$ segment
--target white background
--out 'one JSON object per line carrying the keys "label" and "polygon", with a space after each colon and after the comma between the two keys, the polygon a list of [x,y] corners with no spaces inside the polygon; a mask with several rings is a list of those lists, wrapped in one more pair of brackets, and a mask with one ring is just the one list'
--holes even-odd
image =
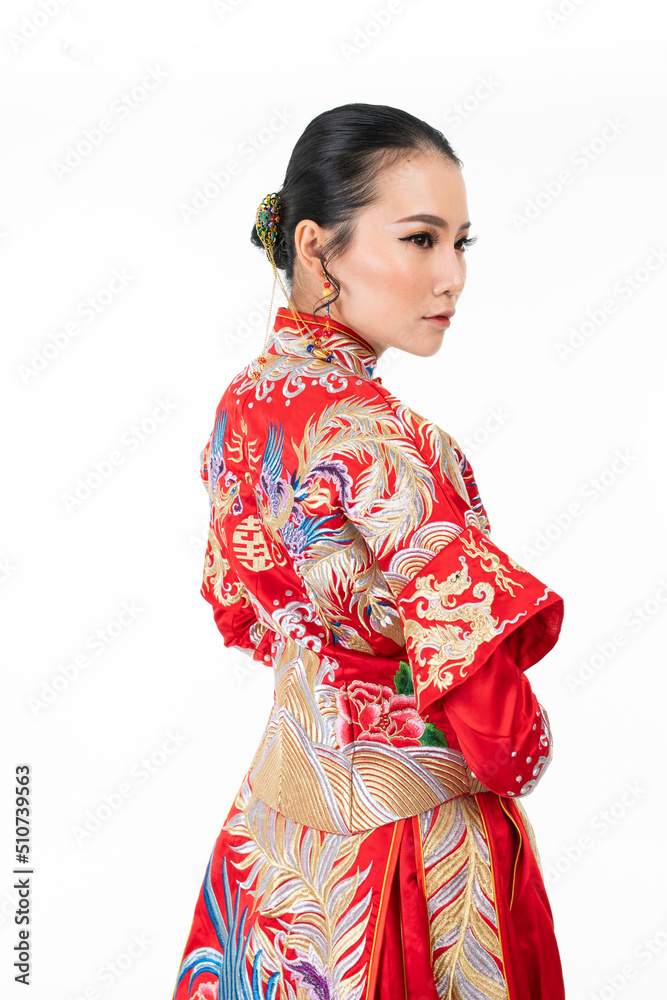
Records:
{"label": "white background", "polygon": [[[190,3],[6,0],[2,9],[0,266],[3,279],[1,607],[4,637],[0,798],[0,985],[4,996],[49,1000],[170,998],[208,856],[263,731],[271,705],[272,673],[225,647],[199,591],[208,508],[198,465],[222,390],[264,342],[272,282],[271,267],[248,239],[260,199],[281,185],[292,148],[309,121],[323,110],[352,101],[397,105],[441,129],[462,159],[476,244],[469,253],[467,286],[439,355],[428,361],[403,354],[379,364],[384,386],[456,437],[472,463],[496,543],[565,598],[566,614],[559,644],[529,675],[552,724],[555,752],[549,773],[524,803],[536,831],[571,1000],[662,997],[667,973],[664,747],[666,557],[664,520],[665,152],[665,45],[657,5],[646,0],[442,3],[437,0],[323,4],[250,0]],[[13,773],[20,762],[32,767],[32,988],[14,985]],[[68,505],[67,498],[115,451],[120,457],[87,498]],[[112,124],[91,147],[84,142],[106,117]],[[224,180],[231,159],[242,169]]]}

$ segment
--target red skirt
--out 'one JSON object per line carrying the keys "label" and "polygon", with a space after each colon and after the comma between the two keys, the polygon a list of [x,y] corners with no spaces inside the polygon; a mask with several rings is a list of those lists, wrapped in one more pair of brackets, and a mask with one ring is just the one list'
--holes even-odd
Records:
{"label": "red skirt", "polygon": [[[515,801],[486,793],[475,796],[485,824],[494,880],[496,909],[499,920],[502,961],[498,967],[504,979],[509,1000],[565,1000],[562,968],[554,931],[553,916],[540,870],[532,847],[533,831],[528,832]],[[383,927],[379,929],[381,944],[377,962],[370,969],[369,1000],[440,1000],[434,976],[434,958],[430,932],[431,923],[424,880],[424,861],[421,848],[419,817],[415,816],[396,824],[402,827],[397,841],[395,855],[387,870],[389,878]],[[454,990],[452,996],[463,995]]]}
{"label": "red skirt", "polygon": [[488,792],[456,798],[423,813],[357,834],[344,835],[315,830],[286,818],[252,796],[245,780],[211,854],[177,977],[173,1000],[226,1000],[239,995],[257,1000],[403,1000],[460,1000],[472,996],[494,1000],[565,1000],[564,985],[552,914],[538,861],[533,830],[519,802]]}

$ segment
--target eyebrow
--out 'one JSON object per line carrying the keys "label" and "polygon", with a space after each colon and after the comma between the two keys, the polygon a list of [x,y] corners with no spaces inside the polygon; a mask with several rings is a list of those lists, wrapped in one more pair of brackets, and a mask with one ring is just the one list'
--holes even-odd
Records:
{"label": "eyebrow", "polygon": [[[436,226],[447,228],[448,224],[445,220],[437,216],[426,213],[412,215],[398,220],[393,224],[412,221],[421,221]],[[468,220],[460,226],[457,232],[459,232],[470,227],[472,223]]]}

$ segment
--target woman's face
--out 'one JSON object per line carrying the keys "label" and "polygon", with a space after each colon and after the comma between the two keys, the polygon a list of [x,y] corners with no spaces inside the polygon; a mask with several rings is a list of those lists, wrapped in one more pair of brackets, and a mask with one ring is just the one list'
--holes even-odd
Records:
{"label": "woman's face", "polygon": [[[464,182],[459,168],[442,155],[415,154],[384,170],[380,177],[381,197],[359,214],[353,243],[345,253],[333,259],[328,269],[340,283],[340,294],[330,308],[330,317],[360,333],[378,355],[391,346],[422,357],[432,356],[440,349],[447,326],[426,319],[439,313],[453,314],[466,279],[465,241],[470,227]],[[295,232],[299,269],[298,296],[291,296],[296,309],[308,313],[322,296],[324,277],[320,274],[319,253],[328,233],[310,220],[300,221]],[[318,310],[317,316],[324,321],[325,313]]]}

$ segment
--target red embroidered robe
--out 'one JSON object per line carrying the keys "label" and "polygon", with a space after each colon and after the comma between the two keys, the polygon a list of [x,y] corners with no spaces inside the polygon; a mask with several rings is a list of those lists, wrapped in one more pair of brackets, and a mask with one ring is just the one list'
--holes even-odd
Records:
{"label": "red embroidered robe", "polygon": [[[249,364],[233,379],[218,404],[213,430],[201,454],[201,474],[210,498],[210,524],[202,588],[226,645],[245,651],[274,670],[275,692],[265,732],[211,854],[174,990],[174,1000],[232,998],[377,1000],[382,997],[562,1000],[564,993],[559,954],[532,827],[519,800],[540,781],[553,755],[548,713],[536,700],[525,671],[554,647],[563,617],[563,599],[494,544],[470,463],[452,437],[402,403],[374,375],[378,357],[352,329],[336,322],[325,359],[312,355],[289,309],[280,307],[259,380]],[[310,314],[299,313],[300,327],[318,328]]]}

